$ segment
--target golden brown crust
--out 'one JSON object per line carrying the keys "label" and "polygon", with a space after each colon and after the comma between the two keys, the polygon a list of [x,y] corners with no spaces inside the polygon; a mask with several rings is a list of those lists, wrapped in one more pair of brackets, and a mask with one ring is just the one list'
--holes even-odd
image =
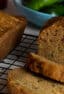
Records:
{"label": "golden brown crust", "polygon": [[49,27],[59,20],[62,20],[64,17],[62,16],[57,16],[59,17],[54,17],[48,20],[45,24],[41,29],[40,32],[41,32],[45,29]]}
{"label": "golden brown crust", "polygon": [[[43,30],[45,30],[51,26],[58,21],[60,25],[61,24],[64,25],[64,21],[61,23],[60,21],[64,20],[64,16],[60,16],[58,17],[54,17],[47,21],[45,25],[41,28],[38,39],[38,42],[36,43],[39,43],[43,35]],[[52,29],[53,31],[53,28]]]}
{"label": "golden brown crust", "polygon": [[25,28],[27,24],[27,19],[25,17],[21,16],[15,16],[16,18],[20,20],[20,21],[23,25],[23,28]]}
{"label": "golden brown crust", "polygon": [[42,74],[43,75],[50,78],[61,82],[64,83],[64,65],[59,64],[49,60],[45,58],[40,56],[33,53],[32,53],[29,55],[28,62],[26,65],[26,67],[28,67],[31,71]]}
{"label": "golden brown crust", "polygon": [[27,23],[25,19],[24,19],[22,16],[20,21],[18,18],[17,18],[13,16],[7,14],[3,12],[0,12],[0,59],[2,59],[6,56],[7,56],[10,51],[15,47],[16,43],[18,43],[20,40],[26,26],[26,22]]}

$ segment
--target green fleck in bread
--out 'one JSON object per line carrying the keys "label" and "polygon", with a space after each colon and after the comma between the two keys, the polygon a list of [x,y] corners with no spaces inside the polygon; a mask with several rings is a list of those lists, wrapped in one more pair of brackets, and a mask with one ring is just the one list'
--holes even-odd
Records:
{"label": "green fleck in bread", "polygon": [[11,94],[64,94],[64,85],[62,85],[58,83],[52,82],[54,81],[47,80],[43,78],[38,77],[26,71],[25,69],[21,68],[19,69],[15,69],[11,70],[8,74],[8,84],[9,90]]}

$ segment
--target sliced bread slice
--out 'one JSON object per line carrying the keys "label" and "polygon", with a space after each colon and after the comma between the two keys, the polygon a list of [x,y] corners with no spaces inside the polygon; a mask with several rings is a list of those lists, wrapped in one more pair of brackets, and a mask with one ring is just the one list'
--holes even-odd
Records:
{"label": "sliced bread slice", "polygon": [[46,58],[42,56],[40,56],[34,53],[30,53],[30,55],[28,57],[28,63],[26,63],[26,67],[30,69],[30,70],[34,72],[45,76],[58,81],[64,83],[64,66],[61,64],[56,63],[50,60],[49,60]]}
{"label": "sliced bread slice", "polygon": [[45,78],[38,77],[30,73],[24,69],[22,68],[18,68],[20,69],[15,69],[11,70],[8,74],[8,84],[9,90],[11,94],[64,94],[64,85],[62,85],[58,83],[56,83],[52,81],[44,79]]}

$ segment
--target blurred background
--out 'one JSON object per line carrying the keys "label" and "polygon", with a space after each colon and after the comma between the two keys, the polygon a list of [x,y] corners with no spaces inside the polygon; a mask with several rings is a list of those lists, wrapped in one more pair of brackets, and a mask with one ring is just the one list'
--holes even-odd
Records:
{"label": "blurred background", "polygon": [[64,0],[0,0],[0,9],[4,9],[2,10],[13,15],[21,15],[26,17],[28,21],[36,25],[41,27],[42,26],[46,23],[47,20],[55,16],[64,16]]}
{"label": "blurred background", "polygon": [[64,0],[0,0],[0,9],[4,9],[2,10],[13,15],[20,15],[26,17],[27,20],[33,24],[37,26],[41,27],[45,24],[47,20],[55,16],[64,16]]}

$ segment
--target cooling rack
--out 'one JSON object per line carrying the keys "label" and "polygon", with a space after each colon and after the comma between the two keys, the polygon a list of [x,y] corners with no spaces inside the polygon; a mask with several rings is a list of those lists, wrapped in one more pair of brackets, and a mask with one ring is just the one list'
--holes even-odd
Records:
{"label": "cooling rack", "polygon": [[37,50],[37,42],[36,41],[38,36],[27,34],[24,33],[22,37],[21,41],[11,53],[10,51],[10,53],[4,60],[0,61],[0,94],[8,94],[7,85],[7,74],[8,70],[9,70],[23,66],[24,66],[25,62],[26,64],[27,54],[30,52],[36,52]]}

